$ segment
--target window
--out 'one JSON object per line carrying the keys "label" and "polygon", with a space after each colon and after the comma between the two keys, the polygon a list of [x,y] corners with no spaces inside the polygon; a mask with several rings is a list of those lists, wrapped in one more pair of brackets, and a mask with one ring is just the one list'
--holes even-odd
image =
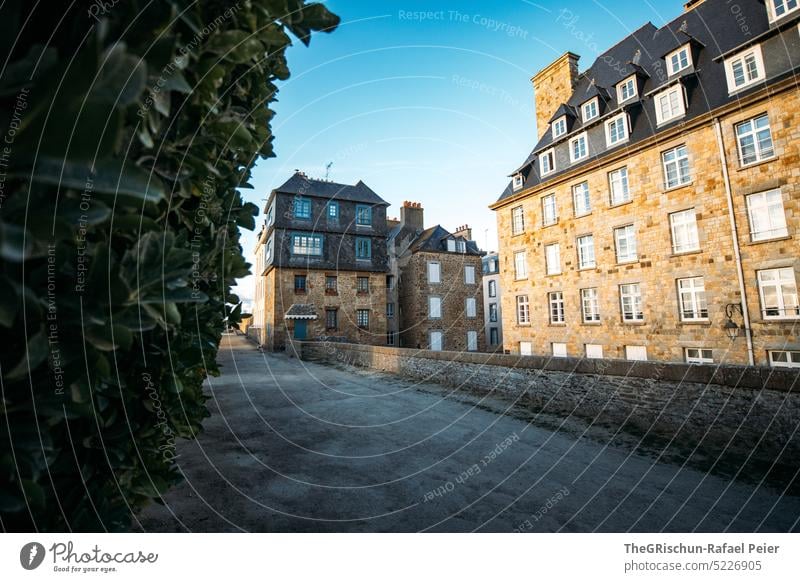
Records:
{"label": "window", "polygon": [[800,351],[771,350],[769,353],[770,366],[775,367],[787,367],[796,368],[800,367]]}
{"label": "window", "polygon": [[582,314],[584,323],[595,323],[600,321],[599,302],[598,288],[581,289]]}
{"label": "window", "polygon": [[337,309],[331,308],[327,308],[325,311],[325,318],[326,330],[338,330],[338,313]]}
{"label": "window", "polygon": [[455,252],[456,250],[456,243],[455,239],[447,239],[447,248],[448,252]]}
{"label": "window", "polygon": [[469,330],[471,331],[467,331],[467,351],[478,351],[478,335],[477,331]]}
{"label": "window", "polygon": [[693,278],[678,279],[678,289],[681,317],[681,321],[695,321],[708,319],[708,310],[703,277],[693,277]]}
{"label": "window", "polygon": [[362,205],[356,205],[356,226],[372,226],[372,208],[368,206]]}
{"label": "window", "polygon": [[476,270],[475,266],[467,265],[465,268],[465,284],[475,284],[476,280]]}
{"label": "window", "polygon": [[798,304],[798,296],[794,270],[792,267],[782,268],[758,271],[758,282],[762,308],[762,314],[765,319],[787,319],[800,317],[800,304]]}
{"label": "window", "polygon": [[647,361],[647,351],[645,346],[625,346],[626,354],[626,359],[630,361]]}
{"label": "window", "polygon": [[526,256],[525,251],[514,252],[515,279],[519,280],[527,278],[527,271]]}
{"label": "window", "polygon": [[623,167],[609,173],[609,186],[611,197],[611,204],[614,205],[621,204],[630,201],[631,199],[628,180],[628,174],[627,167]]}
{"label": "window", "polygon": [[585,132],[570,140],[569,144],[570,158],[570,162],[576,162],[588,156],[587,134]]}
{"label": "window", "polygon": [[395,311],[395,307],[394,303],[387,303],[386,306],[386,315],[388,319],[392,319],[394,316]]}
{"label": "window", "polygon": [[336,295],[338,292],[338,280],[336,276],[327,275],[325,281],[325,290],[327,294]]}
{"label": "window", "polygon": [[767,2],[770,20],[777,20],[798,9],[798,4],[797,0],[769,0]]}
{"label": "window", "polygon": [[548,294],[550,314],[550,323],[555,324],[560,324],[565,322],[564,301],[563,292],[551,292]]}
{"label": "window", "polygon": [[357,309],[356,312],[357,327],[364,330],[369,330],[370,310],[366,309]]}
{"label": "window", "polygon": [[622,103],[636,96],[637,95],[636,76],[631,76],[624,80],[617,86],[618,92],[618,102]]}
{"label": "window", "polygon": [[306,275],[295,275],[294,280],[294,289],[295,293],[305,293],[306,291],[307,278]]}
{"label": "window", "polygon": [[555,194],[550,194],[542,198],[543,218],[543,225],[548,226],[557,223],[558,219],[556,200]]}
{"label": "window", "polygon": [[441,267],[440,263],[436,262],[427,262],[427,276],[429,284],[437,284],[441,282]]}
{"label": "window", "polygon": [[598,344],[585,344],[585,351],[587,359],[603,359],[603,346]]}
{"label": "window", "polygon": [[714,362],[713,357],[713,353],[711,349],[697,348],[685,348],[684,352],[685,354],[685,360],[687,363],[700,364],[710,364]]}
{"label": "window", "polygon": [[292,242],[291,253],[294,255],[317,256],[321,256],[322,252],[323,240],[322,235],[316,235],[294,234],[292,237]]}
{"label": "window", "polygon": [[594,268],[596,265],[594,243],[593,235],[589,234],[590,235],[584,235],[577,238],[578,255],[579,263],[579,269],[583,269]]}
{"label": "window", "polygon": [[356,259],[361,260],[369,260],[371,257],[371,239],[362,237],[356,237]]}
{"label": "window", "polygon": [[362,294],[368,294],[370,289],[369,286],[369,277],[357,277],[356,283],[356,287],[357,293]]}
{"label": "window", "polygon": [[459,253],[465,253],[466,251],[466,241],[462,239],[459,239],[455,241],[457,250]]}
{"label": "window", "polygon": [[685,101],[683,86],[679,84],[667,90],[657,94],[655,97],[655,103],[657,123],[662,124],[684,116],[686,112]]}
{"label": "window", "polygon": [[765,79],[765,72],[761,50],[760,46],[756,45],[742,53],[736,55],[725,61],[726,76],[729,92],[732,93]]}
{"label": "window", "polygon": [[497,296],[497,281],[495,280],[490,280],[488,283],[488,297],[493,298]]}
{"label": "window", "polygon": [[591,212],[591,202],[588,182],[583,182],[572,187],[573,194],[574,212],[576,217],[585,215]]}
{"label": "window", "polygon": [[467,297],[466,300],[466,317],[470,318],[474,318],[477,316],[476,299],[473,297]]}
{"label": "window", "polygon": [[270,206],[267,213],[266,220],[266,225],[269,226],[273,224],[274,222],[274,215],[275,203],[273,202]]}
{"label": "window", "polygon": [[338,219],[339,215],[339,206],[338,202],[330,201],[327,206],[327,215],[328,219],[334,220]]}
{"label": "window", "polygon": [[673,253],[681,253],[699,250],[699,239],[696,218],[696,214],[694,209],[687,210],[670,214],[670,223],[672,238],[672,243]]}
{"label": "window", "polygon": [[528,296],[526,295],[516,296],[517,316],[517,320],[518,324],[530,324],[530,314]]}
{"label": "window", "polygon": [[778,189],[747,196],[747,202],[752,241],[759,241],[788,236],[788,231],[785,216],[781,191]]}
{"label": "window", "polygon": [[623,113],[606,122],[606,138],[607,146],[610,147],[627,141],[628,137],[628,131],[626,114]]}
{"label": "window", "polygon": [[546,274],[550,275],[561,274],[560,256],[560,247],[558,243],[545,245]]}
{"label": "window", "polygon": [[620,297],[623,322],[644,321],[643,310],[643,304],[641,291],[639,283],[633,284],[625,284],[620,286]]}
{"label": "window", "polygon": [[386,344],[389,346],[394,346],[396,342],[395,339],[395,333],[393,332],[388,332],[386,338],[387,340]]}
{"label": "window", "polygon": [[442,351],[443,347],[443,335],[441,331],[430,331],[430,350],[435,351]]}
{"label": "window", "polygon": [[533,354],[532,346],[532,342],[521,341],[519,343],[520,355],[529,356]]}
{"label": "window", "polygon": [[442,305],[441,298],[437,296],[428,296],[428,319],[440,319],[442,316],[442,311],[441,307]]}
{"label": "window", "polygon": [[688,152],[686,145],[681,146],[671,149],[662,153],[662,161],[665,179],[665,186],[667,189],[676,187],[687,184],[691,181]]}
{"label": "window", "polygon": [[293,204],[293,215],[295,219],[309,219],[311,216],[311,203],[309,200],[300,198],[295,198]]}
{"label": "window", "polygon": [[542,176],[546,175],[555,171],[555,156],[554,151],[555,150],[551,149],[547,151],[540,154],[540,172]]}
{"label": "window", "polygon": [[666,56],[666,61],[669,75],[673,75],[689,67],[692,63],[692,58],[689,45],[684,45],[684,46]]}
{"label": "window", "polygon": [[628,225],[614,229],[614,237],[615,241],[617,262],[620,263],[633,262],[637,260],[637,246],[634,225]]}
{"label": "window", "polygon": [[520,173],[513,175],[513,190],[516,191],[522,188],[524,182],[523,177],[521,173]]}
{"label": "window", "polygon": [[587,102],[582,105],[582,112],[583,122],[585,123],[599,116],[598,102],[598,98],[596,97],[591,100]]}
{"label": "window", "polygon": [[552,127],[553,139],[556,139],[563,135],[567,133],[567,128],[566,117],[562,116],[554,121]]}
{"label": "window", "polygon": [[497,346],[499,343],[499,333],[498,328],[493,327],[489,329],[490,333],[490,345],[493,346]]}
{"label": "window", "polygon": [[489,306],[489,321],[495,324],[498,320],[498,307],[496,303],[490,303]]}
{"label": "window", "polygon": [[271,238],[266,242],[265,253],[265,263],[267,263],[271,262],[272,258],[273,246],[273,238]]}
{"label": "window", "polygon": [[772,143],[772,133],[769,127],[769,115],[765,114],[736,125],[736,140],[739,150],[739,162],[744,166],[767,160],[775,155],[775,149]]}
{"label": "window", "polygon": [[395,276],[393,275],[387,275],[386,278],[386,286],[388,290],[393,290],[394,288],[395,280]]}
{"label": "window", "polygon": [[554,342],[552,344],[551,342],[552,357],[567,357],[567,343],[560,343]]}

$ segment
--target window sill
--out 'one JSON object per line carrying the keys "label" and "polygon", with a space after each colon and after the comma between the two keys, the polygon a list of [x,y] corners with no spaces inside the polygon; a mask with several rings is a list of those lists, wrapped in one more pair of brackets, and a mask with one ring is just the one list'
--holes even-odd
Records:
{"label": "window sill", "polygon": [[599,321],[584,321],[583,320],[582,325],[591,326],[601,326],[603,322]]}
{"label": "window sill", "polygon": [[764,317],[760,320],[755,321],[752,323],[768,324],[772,324],[779,323],[796,325],[799,320],[800,322],[800,316],[796,316],[794,317],[782,317],[768,318]]}
{"label": "window sill", "polygon": [[325,293],[326,296],[338,296],[338,292],[336,291],[326,290]]}
{"label": "window sill", "polygon": [[556,273],[546,273],[545,277],[551,277],[549,278],[561,276],[564,273],[562,272],[558,272]]}
{"label": "window sill", "polygon": [[616,203],[610,202],[609,208],[616,208],[628,205],[633,203],[633,199],[629,199],[631,200],[628,200]]}
{"label": "window sill", "polygon": [[358,262],[367,263],[371,263],[373,259],[369,258],[356,258],[357,263]]}
{"label": "window sill", "polygon": [[642,326],[646,325],[646,322],[642,320],[636,321],[627,321],[623,320],[622,323],[623,325],[632,326]]}
{"label": "window sill", "polygon": [[697,250],[684,251],[674,252],[668,256],[672,257],[670,258],[675,258],[700,254],[704,253],[702,249],[695,249]]}
{"label": "window sill", "polygon": [[767,164],[774,161],[778,159],[778,155],[772,155],[772,156],[753,162],[746,164],[740,163],[740,167],[736,170],[739,172],[745,171],[761,165]]}
{"label": "window sill", "polygon": [[518,323],[517,322],[516,327],[527,327],[525,328],[531,327],[531,324],[529,323]]}
{"label": "window sill", "polygon": [[559,220],[553,221],[555,222],[545,224],[544,222],[542,225],[542,229],[551,227],[556,226],[559,224]]}
{"label": "window sill", "polygon": [[640,262],[638,258],[634,259],[633,259],[622,261],[617,261],[616,265],[619,266],[623,266],[632,265],[636,264]]}
{"label": "window sill", "polygon": [[294,292],[295,295],[306,295],[308,291],[295,289]]}
{"label": "window sill", "polygon": [[692,179],[688,182],[684,183],[673,186],[664,185],[663,193],[667,193],[693,186],[694,183]]}
{"label": "window sill", "polygon": [[708,319],[700,319],[696,320],[680,320],[677,325],[686,326],[693,326],[710,327],[713,323]]}
{"label": "window sill", "polygon": [[791,235],[787,235],[778,237],[765,239],[754,241],[752,240],[747,243],[746,242],[746,246],[751,246],[774,242],[778,242],[783,241],[790,240],[794,237]]}
{"label": "window sill", "polygon": [[565,327],[567,326],[566,322],[560,323],[551,322],[547,325],[550,327]]}
{"label": "window sill", "polygon": [[528,280],[528,278],[527,276],[523,278],[515,278],[514,280],[515,282],[526,281]]}
{"label": "window sill", "polygon": [[578,271],[580,272],[587,271],[593,271],[597,270],[597,266],[596,264],[594,265],[582,267],[579,267]]}
{"label": "window sill", "polygon": [[357,294],[357,296],[362,297],[368,296],[371,294],[367,291],[358,291]]}
{"label": "window sill", "polygon": [[729,97],[732,97],[755,86],[760,84],[763,85],[765,81],[765,77],[762,77],[751,81],[744,85],[730,89],[729,87]]}
{"label": "window sill", "polygon": [[512,232],[511,238],[513,238],[521,236],[525,234],[525,233],[524,229],[522,232],[514,233]]}
{"label": "window sill", "polygon": [[582,214],[575,214],[574,218],[577,219],[587,217],[592,215],[593,213],[594,212],[590,211]]}

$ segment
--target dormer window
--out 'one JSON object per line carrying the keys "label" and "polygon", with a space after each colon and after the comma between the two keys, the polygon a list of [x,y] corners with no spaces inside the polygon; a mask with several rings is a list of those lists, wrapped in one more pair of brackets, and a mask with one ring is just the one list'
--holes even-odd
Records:
{"label": "dormer window", "polygon": [[556,139],[563,135],[567,133],[567,126],[566,117],[562,116],[553,122],[552,131],[553,139]]}
{"label": "dormer window", "polygon": [[447,239],[447,248],[448,252],[455,252],[456,250],[456,241],[453,239]]}
{"label": "dormer window", "polygon": [[684,116],[686,112],[685,99],[682,85],[678,84],[655,95],[654,99],[656,112],[657,122],[660,125]]}
{"label": "dormer window", "polygon": [[685,69],[689,68],[692,64],[692,58],[689,45],[685,45],[666,56],[666,61],[669,75],[671,76],[676,74]]}
{"label": "dormer window", "polygon": [[606,122],[606,141],[608,147],[612,147],[628,140],[628,125],[626,113],[622,113],[612,118]]}
{"label": "dormer window", "polygon": [[516,191],[522,188],[523,186],[523,177],[521,173],[518,173],[513,176],[513,190]]}
{"label": "dormer window", "polygon": [[765,71],[761,48],[758,44],[726,60],[725,65],[728,88],[730,93],[738,91],[765,79]]}
{"label": "dormer window", "polygon": [[582,114],[583,123],[586,123],[591,120],[599,116],[599,101],[597,97],[596,97],[583,104],[581,108]]}
{"label": "dormer window", "polygon": [[539,157],[540,167],[540,174],[544,176],[551,173],[555,171],[555,157],[554,148],[542,153]]}
{"label": "dormer window", "polygon": [[773,22],[780,19],[789,14],[797,10],[800,6],[797,0],[767,0],[767,7],[770,21]]}
{"label": "dormer window", "polygon": [[632,75],[620,83],[617,88],[618,90],[618,102],[621,103],[625,102],[637,96],[638,93],[635,75]]}
{"label": "dormer window", "polygon": [[570,157],[570,161],[574,163],[588,156],[588,150],[587,135],[585,131],[569,141]]}

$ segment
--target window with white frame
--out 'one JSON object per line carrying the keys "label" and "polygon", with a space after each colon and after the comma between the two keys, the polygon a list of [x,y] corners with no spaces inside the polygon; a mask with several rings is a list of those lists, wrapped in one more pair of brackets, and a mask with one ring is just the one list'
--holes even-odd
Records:
{"label": "window with white frame", "polygon": [[782,193],[780,189],[776,189],[764,192],[747,195],[747,203],[751,234],[751,240],[755,242],[788,236],[788,232],[783,203]]}
{"label": "window with white frame", "polygon": [[550,194],[542,197],[543,223],[544,226],[549,226],[557,223],[558,217],[557,207],[555,194]]}
{"label": "window with white frame", "polygon": [[471,331],[467,331],[467,351],[478,351],[478,335],[477,331],[469,330]]}
{"label": "window with white frame", "polygon": [[427,278],[429,284],[437,284],[441,282],[441,267],[440,263],[436,262],[427,262]]}
{"label": "window with white frame", "polygon": [[523,177],[521,173],[518,173],[513,176],[513,190],[516,191],[522,188],[523,184]]}
{"label": "window with white frame", "polygon": [[598,288],[588,288],[581,290],[582,315],[584,323],[595,323],[600,321],[599,300]]}
{"label": "window with white frame", "polygon": [[680,306],[681,321],[703,321],[708,319],[708,309],[703,277],[694,277],[688,278],[678,279],[678,294]]}
{"label": "window with white frame", "polygon": [[798,295],[794,269],[790,267],[758,271],[758,281],[763,319],[794,319],[800,316],[800,305],[798,301]]}
{"label": "window with white frame", "polygon": [[680,48],[667,55],[666,60],[668,72],[670,76],[690,67],[692,64],[692,57],[689,45],[685,45]]}
{"label": "window with white frame", "polygon": [[430,331],[430,350],[435,351],[442,351],[443,347],[443,333],[440,331]]}
{"label": "window with white frame", "polygon": [[584,123],[585,123],[599,116],[599,102],[597,96],[582,105],[582,118]]}
{"label": "window with white frame", "polygon": [[473,318],[477,316],[476,299],[473,297],[467,297],[466,300],[466,317]]}
{"label": "window with white frame", "polygon": [[666,189],[673,188],[687,184],[691,181],[691,176],[689,160],[688,149],[686,145],[682,145],[666,151],[662,153],[662,162]]}
{"label": "window with white frame", "polygon": [[435,296],[428,296],[428,319],[440,319],[442,316],[442,302],[441,297]]}
{"label": "window with white frame", "polygon": [[524,211],[522,206],[517,206],[511,210],[512,226],[512,235],[517,235],[523,233],[525,229],[524,224]]}
{"label": "window with white frame", "polygon": [[750,86],[765,79],[765,71],[761,48],[758,44],[726,60],[725,65],[728,88],[731,93]]}
{"label": "window with white frame", "polygon": [[622,317],[624,322],[635,322],[644,320],[643,309],[643,302],[640,284],[636,283],[620,285],[620,297]]}
{"label": "window with white frame", "polygon": [[699,250],[699,239],[695,209],[689,209],[682,211],[673,213],[669,215],[672,240],[673,253],[684,253]]}
{"label": "window with white frame", "polygon": [[565,322],[564,299],[563,292],[559,291],[548,293],[550,319],[550,323],[555,324],[560,324]]}
{"label": "window with white frame", "polygon": [[552,341],[551,346],[552,357],[557,357],[561,357],[559,358],[567,357],[567,343],[553,342]]}
{"label": "window with white frame", "polygon": [[623,167],[609,173],[609,186],[612,205],[622,204],[631,200],[628,178],[628,172],[627,167]]}
{"label": "window with white frame", "polygon": [[548,275],[561,274],[560,253],[560,246],[557,242],[553,244],[545,245],[546,273]]}
{"label": "window with white frame", "polygon": [[736,134],[739,157],[741,165],[747,165],[759,162],[773,157],[775,153],[771,132],[768,114],[764,114],[736,125]]}
{"label": "window with white frame", "polygon": [[780,19],[789,14],[797,10],[800,5],[797,0],[767,0],[768,11],[770,20],[773,21]]}
{"label": "window with white frame", "polygon": [[770,365],[773,367],[779,367],[800,368],[800,351],[778,350],[770,350],[769,355]]}
{"label": "window with white frame", "polygon": [[520,341],[519,344],[520,355],[529,356],[533,354],[532,346],[531,342],[524,341]]}
{"label": "window with white frame", "polygon": [[460,238],[454,242],[456,242],[456,248],[457,252],[462,253],[466,253],[466,247],[467,249],[466,241]]}
{"label": "window with white frame", "polygon": [[657,123],[662,124],[684,116],[686,112],[684,92],[683,87],[680,83],[662,92],[658,93],[654,98],[656,111]]}
{"label": "window with white frame", "polygon": [[576,217],[582,216],[590,213],[592,209],[591,204],[590,192],[588,182],[583,182],[572,187],[574,208],[574,213]]}
{"label": "window with white frame", "polygon": [[636,346],[631,345],[625,346],[626,354],[626,359],[630,361],[647,361],[647,351],[645,346]]}
{"label": "window with white frame", "polygon": [[618,102],[622,103],[637,96],[636,75],[629,77],[618,84],[617,88],[618,94]]}
{"label": "window with white frame", "polygon": [[448,252],[456,252],[456,240],[451,238],[452,239],[447,239],[446,243]]}
{"label": "window with white frame", "polygon": [[614,229],[614,236],[617,262],[620,263],[632,262],[638,260],[636,236],[634,225],[627,225]]}
{"label": "window with white frame", "polygon": [[475,266],[469,265],[465,265],[465,284],[475,284],[476,280],[476,270]]}
{"label": "window with white frame", "polygon": [[622,113],[607,121],[605,125],[607,146],[610,147],[627,141],[628,137],[628,132],[627,115]]}
{"label": "window with white frame", "polygon": [[579,269],[587,269],[596,267],[594,239],[592,234],[588,234],[577,237],[577,245],[579,264]]}
{"label": "window with white frame", "polygon": [[491,299],[497,296],[497,281],[493,279],[488,281],[488,295]]}
{"label": "window with white frame", "polygon": [[569,140],[570,161],[575,162],[587,157],[588,155],[588,148],[587,135],[585,132]]}
{"label": "window with white frame", "polygon": [[527,278],[527,268],[526,251],[519,251],[514,253],[514,265],[515,279],[519,280]]}
{"label": "window with white frame", "polygon": [[539,155],[540,167],[540,172],[542,176],[546,175],[555,171],[555,153],[553,149],[551,149]]}
{"label": "window with white frame", "polygon": [[709,364],[714,363],[712,350],[704,348],[685,348],[684,352],[685,356],[685,360],[687,363],[702,364]]}
{"label": "window with white frame", "polygon": [[530,324],[530,310],[528,296],[526,295],[521,295],[516,297],[517,317],[517,324]]}
{"label": "window with white frame", "polygon": [[489,303],[489,320],[492,324],[498,322],[498,303]]}
{"label": "window with white frame", "polygon": [[557,119],[553,122],[552,129],[553,139],[556,139],[563,135],[567,133],[567,124],[566,117],[562,116]]}
{"label": "window with white frame", "polygon": [[585,344],[585,353],[587,359],[601,359],[604,357],[603,352],[603,346],[599,344]]}

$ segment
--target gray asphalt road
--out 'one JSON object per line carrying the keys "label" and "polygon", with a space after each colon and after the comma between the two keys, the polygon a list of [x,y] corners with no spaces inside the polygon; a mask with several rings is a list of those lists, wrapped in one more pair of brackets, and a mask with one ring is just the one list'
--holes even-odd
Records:
{"label": "gray asphalt road", "polygon": [[580,432],[539,427],[504,411],[505,402],[470,400],[435,385],[418,385],[391,376],[304,363],[284,355],[262,354],[240,336],[225,336],[220,353],[223,375],[209,381],[211,415],[199,440],[180,444],[178,463],[187,480],[167,494],[164,506],[154,505],[138,516],[145,531],[500,531],[571,532],[610,531],[786,531],[799,529],[800,500],[772,487],[733,481],[676,463],[656,462],[653,454],[580,436]]}

